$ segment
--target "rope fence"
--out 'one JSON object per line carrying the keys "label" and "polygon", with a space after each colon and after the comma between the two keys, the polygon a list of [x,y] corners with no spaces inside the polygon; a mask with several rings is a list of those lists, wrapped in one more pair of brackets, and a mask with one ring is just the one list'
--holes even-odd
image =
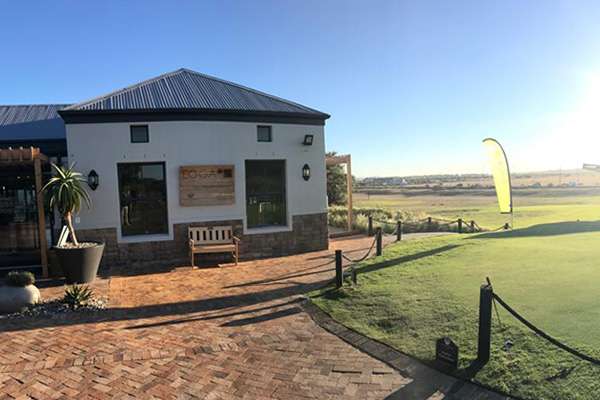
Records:
{"label": "rope fence", "polygon": [[494,292],[490,279],[486,278],[487,283],[481,286],[480,290],[479,313],[477,360],[481,365],[485,365],[489,361],[491,354],[491,341],[492,309],[494,309],[501,328],[503,328],[496,304],[497,303],[516,319],[544,340],[578,358],[591,363],[596,366],[600,366],[600,359],[594,357],[584,353],[558,340],[533,324],[520,314],[499,296]]}
{"label": "rope fence", "polygon": [[493,299],[496,301],[507,311],[514,317],[523,324],[538,335],[555,346],[581,359],[589,362],[595,365],[600,365],[600,359],[598,359],[583,353],[576,349],[554,338],[533,324],[508,305],[500,296],[495,293],[492,293]]}
{"label": "rope fence", "polygon": [[[336,287],[339,288],[343,285],[344,278],[350,275],[353,283],[355,286],[357,283],[357,270],[356,266],[370,256],[374,249],[376,249],[376,255],[380,257],[383,253],[383,236],[381,228],[377,228],[377,232],[368,250],[362,257],[355,259],[349,257],[343,254],[342,250],[335,250],[335,268],[336,274],[335,279]],[[350,264],[344,272],[342,259],[348,261]]]}
{"label": "rope fence", "polygon": [[357,259],[353,259],[347,256],[342,253],[342,257],[347,261],[354,264],[355,263],[359,263],[363,261],[367,258],[368,258],[375,246],[377,241],[377,237],[375,237],[370,247],[365,254],[361,257]]}
{"label": "rope fence", "polygon": [[[429,217],[417,220],[404,221],[400,220],[384,220],[373,218],[372,216],[368,216],[368,221],[367,232],[369,236],[373,235],[373,224],[376,223],[380,224],[385,229],[385,227],[392,225],[408,227],[407,231],[416,232],[454,231],[454,229],[459,233],[475,233],[485,231],[474,220],[468,221],[461,218],[451,220],[435,217]],[[397,234],[397,227],[394,232],[387,235],[392,235]]]}

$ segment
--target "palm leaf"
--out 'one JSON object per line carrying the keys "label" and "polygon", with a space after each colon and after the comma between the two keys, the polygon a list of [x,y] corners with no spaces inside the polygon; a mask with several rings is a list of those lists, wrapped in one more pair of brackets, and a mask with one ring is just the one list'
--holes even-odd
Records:
{"label": "palm leaf", "polygon": [[82,174],[73,170],[74,164],[67,168],[52,163],[51,165],[57,175],[49,179],[47,183],[43,186],[42,190],[47,196],[50,208],[56,208],[63,216],[68,213],[79,213],[83,202],[89,209],[91,206],[91,199],[83,184],[86,182]]}

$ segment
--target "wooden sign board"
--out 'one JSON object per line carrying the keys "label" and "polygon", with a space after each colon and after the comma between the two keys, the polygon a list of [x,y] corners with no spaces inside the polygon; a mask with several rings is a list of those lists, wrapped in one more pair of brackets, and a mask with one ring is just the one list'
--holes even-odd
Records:
{"label": "wooden sign board", "polygon": [[227,205],[235,204],[235,184],[234,165],[194,165],[192,166],[181,166],[179,175],[180,195],[180,207]]}

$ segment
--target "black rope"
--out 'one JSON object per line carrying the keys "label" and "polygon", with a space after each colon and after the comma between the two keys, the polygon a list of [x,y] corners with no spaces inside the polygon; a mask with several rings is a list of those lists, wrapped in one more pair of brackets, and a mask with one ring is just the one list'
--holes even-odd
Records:
{"label": "black rope", "polygon": [[[417,229],[418,226],[424,223],[433,228],[451,230],[451,225],[458,224],[460,219],[450,220],[441,218],[432,217],[410,221],[402,221],[402,223],[409,231],[412,228]],[[462,220],[463,229],[472,233],[477,232],[481,232],[484,230],[474,221],[473,228],[468,221]],[[372,221],[378,223],[388,225],[397,224],[398,221],[390,220],[382,220],[371,218]],[[504,225],[494,231],[504,229]],[[392,235],[396,232],[394,232],[387,235]]]}
{"label": "black rope", "polygon": [[363,261],[369,256],[373,249],[376,243],[377,238],[375,236],[375,238],[369,249],[365,255],[359,259],[352,259],[348,257],[342,253],[342,257],[351,263],[358,263]]}
{"label": "black rope", "polygon": [[[496,299],[493,296],[492,298],[493,306],[495,311],[498,322],[501,328],[502,330],[503,328],[503,326],[501,321],[499,312],[498,311]],[[489,277],[486,277],[487,284],[491,287],[493,286]]]}
{"label": "black rope", "polygon": [[493,293],[493,298],[501,305],[511,314],[522,323],[537,334],[556,346],[577,357],[587,361],[595,365],[600,365],[600,360],[593,357],[585,354],[567,345],[560,342],[532,324],[519,314],[500,298],[497,294]]}
{"label": "black rope", "polygon": [[372,218],[373,223],[374,222],[378,222],[384,224],[395,224],[396,222],[397,221],[386,220],[388,221],[380,220]]}

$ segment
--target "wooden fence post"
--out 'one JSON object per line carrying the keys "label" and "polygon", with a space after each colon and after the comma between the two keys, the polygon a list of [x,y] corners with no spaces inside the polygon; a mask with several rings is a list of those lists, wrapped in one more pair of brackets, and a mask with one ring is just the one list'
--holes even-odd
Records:
{"label": "wooden fence post", "polygon": [[473,220],[471,220],[470,223],[471,232],[475,232],[475,221]]}
{"label": "wooden fence post", "polygon": [[427,222],[427,231],[431,231],[432,225],[432,217],[428,217]]}
{"label": "wooden fence post", "polygon": [[382,229],[381,227],[377,227],[376,230],[376,254],[377,256],[381,256],[382,254]]}
{"label": "wooden fence post", "polygon": [[338,288],[342,287],[343,281],[342,259],[342,250],[335,250],[335,257],[336,279],[336,288]]}
{"label": "wooden fence post", "polygon": [[368,218],[368,232],[367,232],[369,237],[372,237],[373,235],[373,220],[372,216],[369,215]]}
{"label": "wooden fence post", "polygon": [[402,235],[402,221],[398,220],[397,223],[396,231],[397,241],[401,241]]}
{"label": "wooden fence post", "polygon": [[458,222],[458,233],[462,233],[462,226],[463,222],[461,218],[459,218],[457,222]]}
{"label": "wooden fence post", "polygon": [[491,336],[492,309],[493,293],[492,286],[487,284],[481,286],[480,291],[479,320],[478,345],[477,361],[483,364],[487,363],[490,358]]}

